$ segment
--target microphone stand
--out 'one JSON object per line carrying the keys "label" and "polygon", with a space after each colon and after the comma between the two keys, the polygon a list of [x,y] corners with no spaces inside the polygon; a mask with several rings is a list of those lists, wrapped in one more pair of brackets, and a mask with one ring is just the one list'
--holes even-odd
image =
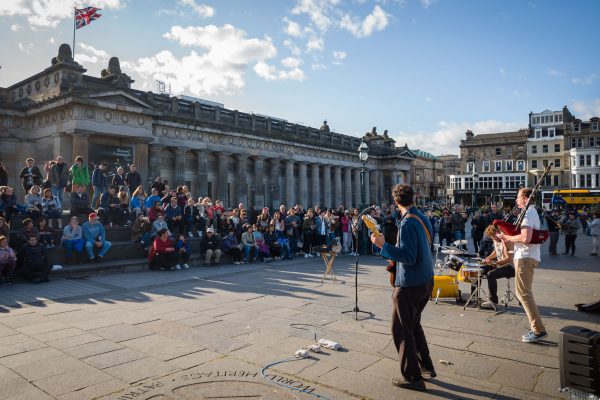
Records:
{"label": "microphone stand", "polygon": [[[352,310],[342,311],[341,314],[351,313],[355,313],[355,320],[358,320],[358,313],[362,313],[367,314],[372,317],[373,313],[369,311],[360,310],[358,306],[358,265],[359,254],[358,250],[359,244],[359,239],[358,235],[361,224],[364,225],[360,217],[368,210],[371,208],[369,207],[359,214],[358,221],[357,221],[355,237],[356,243],[355,264],[355,305]],[[354,226],[351,227],[354,228]]]}

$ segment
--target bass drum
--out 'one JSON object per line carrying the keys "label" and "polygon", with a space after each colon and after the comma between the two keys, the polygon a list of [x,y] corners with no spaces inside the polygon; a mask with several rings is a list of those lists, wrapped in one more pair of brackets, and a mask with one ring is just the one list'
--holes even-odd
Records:
{"label": "bass drum", "polygon": [[455,276],[434,276],[434,286],[432,292],[431,298],[435,299],[440,298],[453,298],[460,299],[460,293],[457,280]]}

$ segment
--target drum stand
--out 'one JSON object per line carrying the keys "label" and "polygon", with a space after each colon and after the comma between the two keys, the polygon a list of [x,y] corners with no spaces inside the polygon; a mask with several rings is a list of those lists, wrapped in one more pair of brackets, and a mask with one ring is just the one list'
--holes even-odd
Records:
{"label": "drum stand", "polygon": [[499,300],[500,304],[503,304],[507,310],[509,307],[509,303],[514,300],[518,300],[517,301],[520,307],[521,303],[520,302],[517,298],[515,293],[511,290],[510,284],[510,280],[511,279],[507,278],[507,284],[506,289],[504,293],[504,296]]}
{"label": "drum stand", "polygon": [[[473,290],[470,296],[464,306],[463,309],[464,311],[469,304],[470,304],[472,300],[476,301],[476,305],[477,309],[481,309],[482,300],[484,299],[488,301],[492,304],[492,308],[497,312],[497,309],[493,302],[492,303],[490,299],[485,290],[481,288],[482,278],[482,273],[480,268],[477,275],[477,288]],[[483,299],[481,298],[483,294]]]}

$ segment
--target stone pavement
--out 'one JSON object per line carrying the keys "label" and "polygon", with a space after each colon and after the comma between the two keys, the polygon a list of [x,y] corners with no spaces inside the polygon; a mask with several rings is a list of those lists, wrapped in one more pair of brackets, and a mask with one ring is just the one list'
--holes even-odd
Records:
{"label": "stone pavement", "polygon": [[[545,257],[535,276],[534,292],[550,334],[543,344],[523,344],[519,337],[528,329],[526,318],[516,303],[503,313],[465,309],[451,301],[430,302],[422,318],[439,377],[429,381],[427,394],[393,388],[389,380],[400,372],[389,330],[391,292],[381,258],[360,257],[359,288],[359,308],[373,312],[373,318],[360,317],[356,322],[351,314],[340,314],[354,307],[354,258],[340,255],[334,265],[338,281],[320,281],[325,268],[321,259],[298,258],[290,262],[202,268],[173,272],[145,272],[54,281],[41,285],[21,284],[0,288],[0,399],[111,399],[305,399],[321,397],[331,399],[418,399],[441,398],[472,399],[539,399],[559,397],[558,330],[566,325],[579,325],[600,331],[600,315],[575,312],[573,304],[600,298],[600,259],[588,256],[591,238],[579,235],[577,256]],[[291,356],[298,349],[310,345],[316,339],[326,338],[341,343],[345,351],[312,354],[310,358],[273,365],[261,374],[263,367]],[[277,384],[300,388],[305,393],[285,388]]]}

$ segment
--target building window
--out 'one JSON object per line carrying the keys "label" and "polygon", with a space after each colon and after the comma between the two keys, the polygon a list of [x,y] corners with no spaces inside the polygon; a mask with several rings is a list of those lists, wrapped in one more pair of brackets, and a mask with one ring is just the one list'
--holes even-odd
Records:
{"label": "building window", "polygon": [[501,172],[502,170],[502,161],[495,161],[495,172]]}
{"label": "building window", "polygon": [[538,167],[538,163],[537,160],[533,159],[535,160],[531,160],[531,167],[532,169],[536,169]]}
{"label": "building window", "polygon": [[525,177],[523,176],[507,176],[506,179],[506,183],[505,188],[508,189],[516,189],[520,187],[525,185]]}
{"label": "building window", "polygon": [[558,175],[554,175],[553,178],[553,186],[558,187],[559,185],[559,177]]}
{"label": "building window", "polygon": [[560,148],[561,147],[560,144],[555,144],[554,146],[554,150],[555,152],[559,152],[561,151]]}
{"label": "building window", "polygon": [[472,177],[465,177],[465,181],[464,188],[467,189],[473,189],[473,181]]}
{"label": "building window", "polygon": [[591,155],[586,155],[586,164],[584,165],[588,166],[592,166],[592,160]]}
{"label": "building window", "polygon": [[558,122],[562,122],[563,121],[563,117],[562,114],[558,114]]}
{"label": "building window", "polygon": [[581,148],[582,146],[582,138],[572,138],[571,141],[571,148]]}
{"label": "building window", "polygon": [[496,148],[495,151],[496,156],[501,156],[502,154],[502,149],[500,148]]}
{"label": "building window", "polygon": [[596,147],[600,147],[600,137],[597,137],[596,140]]}
{"label": "building window", "polygon": [[500,176],[494,176],[493,179],[493,189],[502,189],[503,187],[503,178]]}
{"label": "building window", "polygon": [[483,172],[490,172],[490,162],[488,161],[483,161]]}
{"label": "building window", "polygon": [[594,137],[589,137],[588,142],[589,147],[594,147],[594,143],[595,143]]}
{"label": "building window", "polygon": [[535,138],[539,139],[540,138],[542,137],[542,129],[540,128],[536,129],[535,130]]}
{"label": "building window", "polygon": [[580,132],[580,125],[581,124],[578,123],[574,124],[574,132]]}
{"label": "building window", "polygon": [[592,174],[586,174],[586,186],[587,188],[591,188],[592,186]]}
{"label": "building window", "polygon": [[537,154],[537,145],[532,145],[531,150],[532,150],[532,154]]}
{"label": "building window", "polygon": [[548,129],[548,136],[551,138],[555,137],[555,128],[553,127]]}
{"label": "building window", "polygon": [[506,171],[508,172],[512,172],[513,170],[513,161],[511,160],[506,160]]}
{"label": "building window", "polygon": [[542,146],[542,152],[544,153],[548,153],[548,144],[547,146],[546,144]]}
{"label": "building window", "polygon": [[580,167],[585,165],[585,157],[584,155],[580,155],[579,158],[579,165]]}
{"label": "building window", "polygon": [[561,160],[559,159],[555,159],[554,162],[554,167],[556,168],[560,168],[561,164],[560,166],[561,162],[560,162]]}
{"label": "building window", "polygon": [[466,172],[468,173],[472,173],[474,169],[474,163],[472,162],[467,162],[467,168]]}
{"label": "building window", "polygon": [[592,131],[594,132],[598,132],[599,130],[599,126],[598,122],[593,122],[592,125]]}
{"label": "building window", "polygon": [[517,171],[524,171],[525,169],[525,162],[522,160],[518,160],[517,163]]}

